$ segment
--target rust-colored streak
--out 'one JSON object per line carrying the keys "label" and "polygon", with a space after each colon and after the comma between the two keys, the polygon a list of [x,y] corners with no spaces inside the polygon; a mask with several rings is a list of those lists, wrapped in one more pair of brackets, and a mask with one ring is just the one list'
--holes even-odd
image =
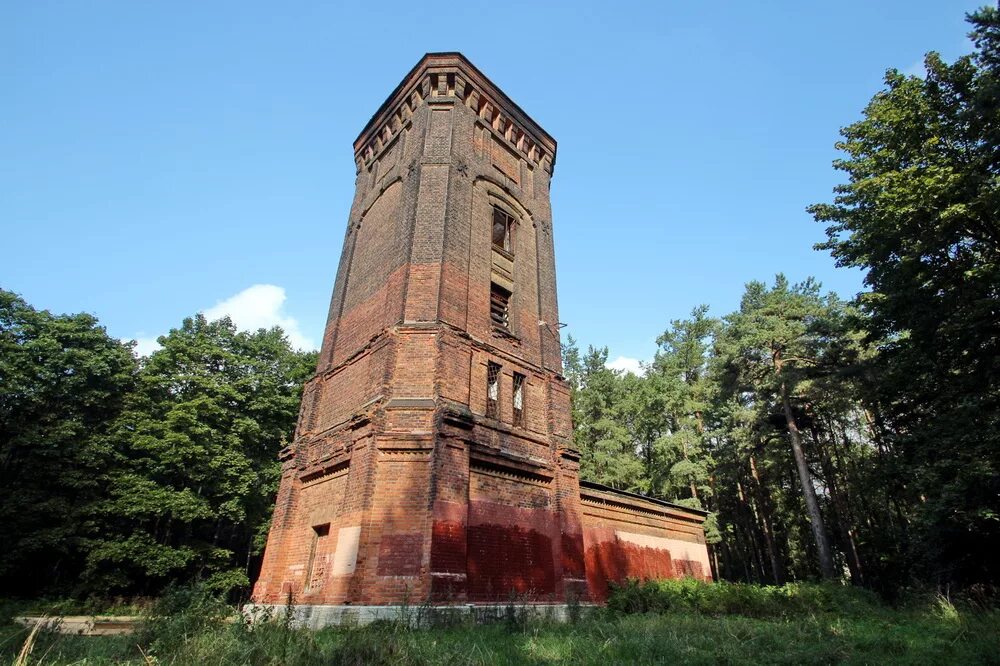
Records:
{"label": "rust-colored streak", "polygon": [[685,576],[692,577],[702,580],[708,580],[703,570],[702,563],[694,560],[683,559],[679,559],[674,561],[676,577],[680,578]]}

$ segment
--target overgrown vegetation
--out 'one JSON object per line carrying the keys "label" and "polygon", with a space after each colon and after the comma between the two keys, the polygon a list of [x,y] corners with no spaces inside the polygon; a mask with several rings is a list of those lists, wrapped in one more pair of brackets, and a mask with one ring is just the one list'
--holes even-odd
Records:
{"label": "overgrown vegetation", "polygon": [[630,580],[620,585],[613,585],[608,604],[609,609],[626,613],[677,612],[715,616],[732,615],[761,618],[791,618],[830,613],[842,617],[860,617],[876,615],[885,609],[875,595],[862,589],[826,584],[794,583],[777,586],[722,582],[706,583],[690,578],[677,580],[641,581]]}
{"label": "overgrown vegetation", "polygon": [[[138,635],[91,638],[44,633],[35,635],[27,664],[81,663],[94,664],[360,664],[717,663],[997,663],[1000,652],[1000,613],[927,600],[900,608],[887,608],[871,594],[834,585],[791,585],[776,587],[737,584],[707,585],[691,581],[624,585],[613,592],[609,608],[585,608],[579,621],[561,625],[538,620],[508,622],[502,613],[492,625],[448,624],[431,628],[411,628],[404,622],[383,621],[361,628],[295,629],[285,615],[249,625],[204,588],[174,590],[148,612],[148,618]],[[20,652],[29,632],[0,618],[0,659],[11,663]]]}

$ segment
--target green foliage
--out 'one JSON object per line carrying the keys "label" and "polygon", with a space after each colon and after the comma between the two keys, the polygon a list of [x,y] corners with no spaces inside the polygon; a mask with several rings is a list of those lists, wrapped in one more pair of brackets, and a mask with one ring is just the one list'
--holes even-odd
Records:
{"label": "green foliage", "polygon": [[935,52],[925,58],[925,77],[906,76],[892,69],[885,75],[886,88],[872,99],[861,120],[843,129],[839,148],[845,155],[834,164],[850,179],[837,187],[834,202],[810,207],[817,220],[827,223],[827,241],[818,247],[829,250],[840,265],[864,269],[868,291],[859,297],[859,326],[878,349],[865,366],[869,402],[878,407],[878,429],[895,463],[889,474],[906,527],[901,564],[921,577],[950,582],[996,581],[1000,573],[995,555],[1000,544],[1000,339],[1000,178],[1000,11],[989,6],[969,16],[976,52],[947,65]]}
{"label": "green foliage", "polygon": [[106,446],[103,438],[120,412],[135,382],[136,364],[129,346],[111,338],[90,314],[56,315],[35,309],[11,292],[0,290],[0,544],[0,584],[9,592],[59,588],[68,585],[79,572],[83,538],[89,525],[85,507],[104,491],[98,479]]}
{"label": "green foliage", "polygon": [[886,610],[874,595],[861,589],[832,584],[791,583],[780,586],[765,586],[741,583],[706,583],[690,578],[675,580],[645,581],[630,580],[620,585],[613,585],[608,602],[608,609],[624,613],[677,612],[717,616],[734,615],[762,618],[794,618],[819,613],[831,613],[843,617],[871,615]]}
{"label": "green foliage", "polygon": [[167,588],[159,599],[149,608],[138,631],[136,643],[147,646],[145,652],[154,657],[177,652],[198,635],[206,631],[217,631],[232,613],[232,609],[225,604],[217,593],[203,584]]}
{"label": "green foliage", "polygon": [[[606,367],[608,350],[591,348],[581,359],[572,337],[563,351],[568,375],[575,378],[573,397],[575,441],[582,454],[581,473],[584,478],[617,488],[683,501],[696,508],[702,508],[702,499],[711,493],[708,481],[710,460],[705,453],[703,419],[707,386],[705,378],[708,339],[717,323],[707,316],[707,307],[702,306],[693,311],[691,320],[672,322],[673,328],[660,337],[661,350],[643,377],[614,371]],[[709,533],[710,540],[717,540],[717,533]]]}
{"label": "green foliage", "polygon": [[155,591],[171,581],[201,578],[213,589],[226,590],[249,585],[247,565],[270,514],[279,473],[277,453],[293,433],[301,387],[315,365],[315,353],[293,352],[280,329],[238,333],[228,319],[208,323],[200,314],[159,339],[163,348],[139,365],[128,346],[108,336],[91,315],[56,315],[33,309],[14,294],[0,290],[0,543],[0,580],[10,593],[36,594],[43,591],[94,593]]}
{"label": "green foliage", "polygon": [[[640,492],[644,490],[642,465],[636,454],[637,447],[636,430],[640,417],[642,395],[636,390],[642,385],[633,377],[619,375],[605,366],[608,352],[606,348],[599,350],[590,347],[576,370],[580,387],[574,390],[574,441],[584,455],[581,463],[583,476],[590,480],[618,488]],[[575,354],[575,346],[568,353]]]}
{"label": "green foliage", "polygon": [[301,386],[315,364],[314,355],[293,352],[279,329],[239,333],[228,319],[210,322],[198,315],[159,339],[163,348],[153,353],[139,373],[138,387],[110,437],[111,455],[103,478],[108,494],[93,508],[102,528],[90,539],[85,579],[108,589],[155,588],[167,581],[206,578],[216,588],[242,587],[249,583],[244,567],[256,527],[268,520],[279,473],[277,453],[291,435],[297,413]]}

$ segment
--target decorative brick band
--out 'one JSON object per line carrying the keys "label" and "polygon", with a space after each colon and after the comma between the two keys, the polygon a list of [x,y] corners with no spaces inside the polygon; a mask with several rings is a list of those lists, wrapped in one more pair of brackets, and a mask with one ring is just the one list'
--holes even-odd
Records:
{"label": "decorative brick band", "polygon": [[347,474],[350,466],[350,459],[348,458],[321,467],[317,469],[309,470],[300,475],[299,479],[305,484],[309,485]]}
{"label": "decorative brick band", "polygon": [[690,522],[700,526],[704,520],[700,515],[692,513],[684,513],[683,510],[673,511],[669,509],[659,510],[644,506],[631,502],[626,499],[617,500],[606,497],[590,494],[581,489],[581,504],[610,509],[636,515],[652,517],[662,519],[666,518],[686,522]]}

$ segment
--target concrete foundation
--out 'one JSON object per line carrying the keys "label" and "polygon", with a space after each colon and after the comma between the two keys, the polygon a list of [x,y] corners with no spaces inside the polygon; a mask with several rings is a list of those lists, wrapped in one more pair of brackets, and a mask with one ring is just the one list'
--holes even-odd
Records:
{"label": "concrete foundation", "polygon": [[243,607],[243,614],[252,621],[280,621],[289,615],[292,627],[300,628],[319,629],[330,626],[359,627],[378,621],[398,622],[414,627],[449,626],[459,624],[488,624],[508,621],[521,622],[527,620],[562,622],[570,621],[589,608],[594,608],[594,604],[512,603],[507,604],[409,605],[355,606],[351,605],[294,605],[290,608],[285,605],[269,605],[249,604]]}

